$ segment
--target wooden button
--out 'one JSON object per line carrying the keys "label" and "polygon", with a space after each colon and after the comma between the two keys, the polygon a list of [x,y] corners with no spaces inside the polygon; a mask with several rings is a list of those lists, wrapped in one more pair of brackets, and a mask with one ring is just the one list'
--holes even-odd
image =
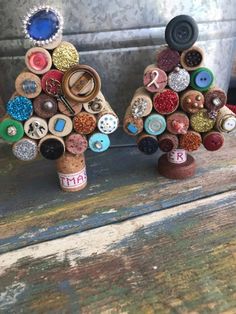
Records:
{"label": "wooden button", "polygon": [[185,134],[187,131],[189,127],[189,119],[187,115],[183,113],[179,112],[175,112],[167,117],[167,128],[170,133],[175,134]]}
{"label": "wooden button", "polygon": [[47,121],[41,118],[35,116],[33,117],[32,117],[24,123],[24,130],[27,136],[33,139],[37,140],[42,138],[46,136],[48,132],[48,128]]}
{"label": "wooden button", "polygon": [[72,120],[67,116],[62,114],[57,114],[50,118],[48,125],[49,131],[54,135],[61,137],[68,136],[66,135],[70,134],[73,128]]}
{"label": "wooden button", "polygon": [[162,70],[158,68],[154,65],[149,65],[144,71],[143,82],[145,87],[148,91],[152,93],[161,92],[166,87],[167,83],[167,77],[166,73]]}
{"label": "wooden button", "polygon": [[188,90],[182,94],[180,98],[180,104],[183,110],[184,111],[191,114],[195,113],[204,108],[204,98],[203,94],[199,91],[195,90]]}
{"label": "wooden button", "polygon": [[65,142],[66,148],[67,151],[75,155],[81,154],[85,152],[87,150],[88,146],[88,142],[85,136],[77,133],[72,133],[67,137]]}
{"label": "wooden button", "polygon": [[80,103],[85,103],[89,102],[95,98],[98,94],[101,87],[101,83],[100,78],[98,74],[94,69],[89,66],[85,65],[77,65],[72,67],[66,71],[63,78],[62,87],[64,95],[70,99],[77,101]]}
{"label": "wooden button", "polygon": [[85,134],[89,134],[93,132],[95,130],[97,122],[95,116],[87,112],[80,112],[79,114],[74,117],[73,122],[74,130],[78,133]]}
{"label": "wooden button", "polygon": [[192,71],[196,69],[202,65],[203,63],[204,58],[204,54],[203,50],[200,47],[194,46],[189,49],[182,52],[180,59],[180,62],[183,68],[184,68],[188,71]]}
{"label": "wooden button", "polygon": [[16,92],[20,95],[29,98],[34,98],[38,96],[41,92],[42,88],[41,86],[41,82],[40,78],[36,75],[32,73],[28,72],[22,72],[16,79],[15,84]]}
{"label": "wooden button", "polygon": [[51,160],[55,160],[59,158],[64,154],[65,150],[65,145],[63,140],[59,137],[51,135],[48,135],[46,136],[40,140],[39,145],[39,150],[42,156],[47,159]]}
{"label": "wooden button", "polygon": [[26,54],[25,57],[25,62],[28,69],[32,72],[39,75],[42,74],[43,74],[49,71],[52,65],[52,61],[50,53],[45,49],[40,47],[34,47],[30,49],[29,49]]}
{"label": "wooden button", "polygon": [[101,92],[101,90],[96,97],[94,99],[87,103],[84,103],[83,106],[84,110],[92,114],[96,114],[100,113],[103,109],[105,105],[106,101],[105,98]]}
{"label": "wooden button", "polygon": [[40,117],[46,119],[51,117],[57,113],[57,108],[58,108],[56,99],[50,96],[45,94],[41,94],[33,100],[33,105],[35,113]]}

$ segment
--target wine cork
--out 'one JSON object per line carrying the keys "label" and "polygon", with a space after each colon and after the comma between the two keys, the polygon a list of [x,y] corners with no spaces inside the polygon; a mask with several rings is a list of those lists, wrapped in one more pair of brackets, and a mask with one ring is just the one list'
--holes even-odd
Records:
{"label": "wine cork", "polygon": [[14,119],[20,121],[24,121],[26,120],[32,115],[33,111],[33,106],[31,100],[26,97],[22,96],[16,96],[8,101],[6,108],[7,108],[7,114],[11,116]]}
{"label": "wine cork", "polygon": [[154,95],[153,102],[154,107],[157,112],[164,115],[173,113],[173,112],[177,110],[179,103],[179,98],[178,94],[174,91],[169,89],[166,89],[160,93],[157,93]]}
{"label": "wine cork", "polygon": [[227,96],[224,90],[223,90],[219,88],[212,88],[206,92],[205,95],[205,108],[209,110],[210,111],[217,111],[225,105],[226,105],[227,100]]}
{"label": "wine cork", "polygon": [[150,155],[155,153],[158,149],[158,142],[156,136],[145,133],[143,133],[139,135],[137,141],[137,146],[140,151],[147,155]]}
{"label": "wine cork", "polygon": [[215,120],[209,117],[206,109],[201,109],[200,111],[191,115],[190,119],[190,123],[193,130],[201,133],[210,131],[214,126],[215,124]]}
{"label": "wine cork", "polygon": [[136,118],[133,116],[131,106],[129,106],[126,111],[125,116],[123,122],[123,129],[128,135],[135,136],[143,131],[144,124],[143,123],[143,119],[141,118]]}
{"label": "wine cork", "polygon": [[87,179],[86,168],[85,159],[83,154],[78,155],[74,155],[69,153],[65,153],[62,157],[57,160],[56,165],[60,183],[61,188],[63,191],[74,192],[79,191],[85,188],[87,184]]}
{"label": "wine cork", "polygon": [[54,48],[58,47],[62,40],[62,35],[63,34],[59,33],[56,38],[52,41],[42,46],[44,49],[51,50],[56,49]]}
{"label": "wine cork", "polygon": [[182,164],[186,162],[187,160],[187,155],[185,150],[183,149],[175,149],[173,150],[169,152],[168,151],[167,158],[170,163],[177,164]]}
{"label": "wine cork", "polygon": [[202,137],[202,141],[205,148],[210,151],[214,151],[218,150],[223,146],[224,142],[224,138],[223,134],[217,131],[212,131],[205,133]]}
{"label": "wine cork", "polygon": [[180,57],[180,62],[183,68],[184,68],[188,71],[192,71],[198,68],[198,67],[202,66],[204,59],[204,52],[200,47],[194,46],[190,48],[182,52],[182,53]]}
{"label": "wine cork", "polygon": [[52,65],[52,61],[50,53],[45,49],[41,47],[34,47],[30,49],[29,49],[26,54],[25,57],[25,62],[28,69],[32,72],[39,75],[43,74],[49,71]]}
{"label": "wine cork", "polygon": [[76,115],[82,111],[83,105],[73,100],[67,100],[69,104],[72,109],[72,111],[67,107],[69,106],[65,106],[64,102],[63,102],[59,100],[58,103],[58,108],[61,113],[68,116],[72,116]]}
{"label": "wine cork", "polygon": [[157,51],[157,57],[156,55],[157,63],[157,67],[166,72],[170,72],[179,64],[180,60],[180,55],[178,51],[170,49],[169,47],[165,47]]}
{"label": "wine cork", "polygon": [[54,135],[61,137],[68,136],[66,135],[70,134],[73,128],[72,120],[68,116],[61,114],[57,114],[53,116],[52,116],[49,121],[48,124],[48,128],[50,132]]}
{"label": "wine cork", "polygon": [[119,123],[119,119],[107,101],[104,106],[102,111],[97,115],[97,126],[100,132],[104,133],[105,134],[110,134],[114,132],[115,132],[118,127]]}
{"label": "wine cork", "polygon": [[64,72],[70,68],[71,67],[75,65],[79,62],[79,54],[77,50],[71,43],[67,42],[63,41],[65,42],[61,42],[54,50],[52,54],[52,60],[55,67],[59,70]]}
{"label": "wine cork", "polygon": [[24,133],[24,129],[22,123],[20,122],[6,117],[0,124],[0,137],[1,137],[6,141],[10,143],[16,142],[20,140],[23,137]]}
{"label": "wine cork", "polygon": [[77,133],[84,134],[89,134],[93,132],[95,130],[97,122],[96,118],[93,114],[83,111],[82,111],[74,117],[73,122],[74,129]]}
{"label": "wine cork", "polygon": [[147,90],[143,87],[139,87],[135,92],[132,100],[130,105],[132,114],[135,118],[139,118],[147,116],[151,113],[153,106],[151,97]]}
{"label": "wine cork", "polygon": [[41,82],[40,78],[37,75],[30,72],[21,72],[23,73],[19,74],[17,78],[16,77],[15,86],[16,92],[20,95],[29,98],[34,98],[38,96],[41,92],[42,91]]}
{"label": "wine cork", "polygon": [[187,115],[181,112],[178,111],[172,114],[167,117],[167,129],[170,133],[175,134],[185,134],[187,131],[189,127],[189,119]]}
{"label": "wine cork", "polygon": [[84,103],[83,106],[84,110],[88,112],[89,113],[93,114],[97,114],[101,112],[104,108],[106,105],[106,101],[104,96],[101,91],[100,91],[96,97],[94,99],[87,103]]}
{"label": "wine cork", "polygon": [[173,134],[166,132],[162,134],[158,137],[158,144],[160,149],[164,152],[169,152],[173,150],[173,149],[177,149],[179,144],[179,141],[177,136]]}
{"label": "wine cork", "polygon": [[214,75],[212,71],[208,68],[204,67],[199,67],[201,68],[198,68],[191,73],[190,84],[192,88],[197,90],[200,91],[206,91],[210,89],[213,85],[214,81]]}
{"label": "wine cork", "polygon": [[13,144],[12,151],[14,156],[18,159],[22,161],[30,161],[35,160],[38,154],[38,150],[37,141],[25,137]]}
{"label": "wine cork", "polygon": [[110,146],[110,140],[108,135],[98,132],[94,132],[89,138],[89,148],[94,152],[98,153],[106,151]]}
{"label": "wine cork", "polygon": [[159,135],[163,133],[165,131],[166,127],[166,122],[165,118],[162,115],[156,114],[155,113],[150,115],[145,119],[144,126],[146,132],[151,135]]}
{"label": "wine cork", "polygon": [[189,86],[190,80],[190,76],[188,72],[184,69],[179,68],[181,67],[176,67],[168,76],[168,84],[170,88],[176,92],[180,92],[184,90]]}
{"label": "wine cork", "polygon": [[218,131],[229,133],[235,130],[236,128],[236,116],[230,109],[225,106],[219,110],[216,121],[216,127]]}
{"label": "wine cork", "polygon": [[71,153],[75,155],[83,154],[87,149],[88,147],[88,142],[85,136],[81,134],[76,133],[72,133],[66,138],[65,142],[66,150]]}
{"label": "wine cork", "polygon": [[180,103],[182,110],[186,112],[191,114],[195,113],[204,108],[204,98],[203,94],[199,91],[195,90],[188,90],[184,92],[183,92],[180,97]]}
{"label": "wine cork", "polygon": [[186,134],[181,134],[179,138],[179,147],[185,150],[190,152],[198,150],[201,144],[202,140],[201,135],[197,132],[190,130],[188,130]]}
{"label": "wine cork", "polygon": [[157,67],[155,64],[154,64],[147,66],[144,71],[143,82],[144,85],[147,90],[152,93],[161,92],[166,87],[167,83],[167,76],[165,72]]}
{"label": "wine cork", "polygon": [[56,99],[53,97],[43,93],[41,94],[33,100],[33,105],[35,113],[40,117],[45,119],[50,118],[57,113],[57,109],[58,107]]}
{"label": "wine cork", "polygon": [[38,140],[46,136],[48,132],[48,125],[46,120],[36,116],[33,116],[25,122],[24,127],[25,134],[32,139]]}
{"label": "wine cork", "polygon": [[65,144],[62,138],[52,135],[48,135],[46,136],[40,140],[38,147],[39,147],[39,151],[44,158],[50,160],[55,160],[59,158],[64,154],[65,150]]}

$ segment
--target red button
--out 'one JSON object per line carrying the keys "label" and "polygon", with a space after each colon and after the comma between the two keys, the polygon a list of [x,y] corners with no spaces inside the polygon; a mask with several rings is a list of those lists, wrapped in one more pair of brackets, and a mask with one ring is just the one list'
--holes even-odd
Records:
{"label": "red button", "polygon": [[206,149],[210,151],[215,151],[219,149],[223,146],[224,140],[224,138],[222,134],[218,132],[214,131],[213,131],[206,134],[203,139],[203,144]]}
{"label": "red button", "polygon": [[40,71],[47,67],[48,63],[48,62],[47,58],[45,54],[41,52],[35,52],[34,54],[33,52],[29,58],[29,63],[31,67],[38,71]]}
{"label": "red button", "polygon": [[42,88],[44,91],[46,93],[50,95],[55,95],[56,97],[56,93],[60,91],[59,90],[61,86],[62,80],[64,74],[62,71],[56,70],[51,70],[49,71],[43,75],[42,80]]}

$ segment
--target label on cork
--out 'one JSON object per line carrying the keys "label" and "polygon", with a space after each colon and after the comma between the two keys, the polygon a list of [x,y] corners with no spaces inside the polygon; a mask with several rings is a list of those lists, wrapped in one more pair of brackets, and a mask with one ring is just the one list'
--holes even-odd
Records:
{"label": "label on cork", "polygon": [[70,174],[58,173],[59,178],[60,182],[62,188],[67,189],[73,189],[78,188],[84,185],[87,181],[87,177],[86,168],[84,168],[79,172]]}
{"label": "label on cork", "polygon": [[183,149],[175,149],[173,150],[167,154],[168,161],[172,163],[179,164],[186,162],[187,158],[187,155],[185,150]]}

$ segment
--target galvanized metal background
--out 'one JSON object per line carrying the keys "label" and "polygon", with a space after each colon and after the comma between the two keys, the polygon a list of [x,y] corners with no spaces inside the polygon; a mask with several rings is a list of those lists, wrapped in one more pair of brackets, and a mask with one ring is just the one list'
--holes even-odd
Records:
{"label": "galvanized metal background", "polygon": [[[177,1],[171,0],[140,0],[134,1],[118,0],[103,0],[99,1],[89,0],[64,0],[54,1],[50,0],[45,3],[52,5],[61,11],[65,19],[64,34],[64,40],[73,42],[80,52],[80,62],[91,65],[96,68],[102,78],[102,89],[105,95],[122,120],[124,112],[136,88],[142,85],[142,77],[144,68],[155,61],[155,53],[158,47],[165,43],[164,38],[165,26],[171,18],[179,14],[189,14],[198,22],[200,36],[197,44],[205,49],[206,53],[205,64],[214,70],[217,85],[226,90],[229,85],[232,69],[232,61],[235,53],[236,39],[236,8],[234,0],[217,0],[199,1],[181,0]],[[14,82],[17,75],[24,67],[24,54],[30,46],[28,41],[23,38],[21,24],[21,19],[29,9],[40,2],[35,0],[5,0],[0,2],[0,93],[5,103],[14,90]],[[113,136],[113,143],[120,145],[130,144],[130,138],[117,132]]]}

